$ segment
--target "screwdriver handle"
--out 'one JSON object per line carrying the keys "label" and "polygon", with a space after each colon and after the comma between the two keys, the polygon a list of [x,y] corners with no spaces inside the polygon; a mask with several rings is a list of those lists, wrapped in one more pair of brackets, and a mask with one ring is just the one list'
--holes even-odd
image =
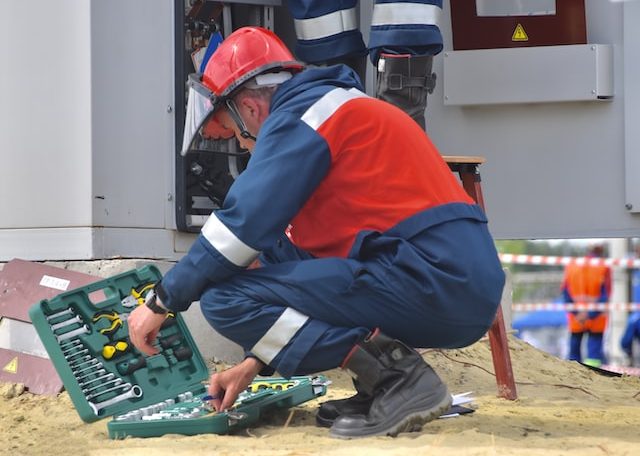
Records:
{"label": "screwdriver handle", "polygon": [[188,359],[192,357],[193,353],[190,347],[186,346],[183,346],[178,348],[174,350],[173,354],[178,361],[182,361]]}
{"label": "screwdriver handle", "polygon": [[179,334],[174,334],[174,335],[161,339],[160,338],[160,343],[161,347],[165,350],[169,348],[173,345],[180,342],[182,340],[182,336]]}
{"label": "screwdriver handle", "polygon": [[128,363],[121,363],[118,369],[122,375],[129,375],[133,373],[139,369],[146,366],[146,362],[145,357],[141,356],[136,358],[131,359]]}

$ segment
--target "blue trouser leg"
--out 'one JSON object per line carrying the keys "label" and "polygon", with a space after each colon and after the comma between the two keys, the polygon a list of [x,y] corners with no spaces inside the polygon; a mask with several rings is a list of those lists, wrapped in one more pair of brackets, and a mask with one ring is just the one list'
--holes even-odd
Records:
{"label": "blue trouser leg", "polygon": [[[291,335],[290,340],[277,340],[285,345],[273,353],[273,358],[268,359],[255,353],[262,361],[266,362],[284,376],[299,375],[330,369],[339,366],[349,350],[375,326],[363,326],[348,314],[349,305],[341,294],[351,283],[353,276],[352,261],[331,258],[314,260],[285,262],[247,271],[224,283],[208,289],[201,298],[201,308],[206,319],[219,333],[242,346],[247,352],[253,352],[256,346],[275,324],[283,334],[287,332],[277,322],[293,318],[300,327]],[[350,296],[349,301],[361,301],[361,296]]]}
{"label": "blue trouser leg", "polygon": [[[494,251],[484,253],[483,246],[492,244],[474,238],[485,239],[485,233],[472,222],[460,220],[437,225],[420,237],[415,235],[411,242],[398,238],[392,248],[368,261],[341,258],[297,259],[308,255],[283,240],[281,244],[265,253],[262,258],[264,267],[244,271],[206,290],[200,300],[203,314],[214,329],[286,376],[321,371],[339,366],[351,348],[371,330],[377,328],[390,337],[399,339],[412,347],[462,347],[474,342],[486,332],[494,316],[504,276]],[[417,246],[426,250],[432,243],[441,247],[428,256],[433,262],[425,261]],[[469,252],[476,254],[478,258],[469,258]]]}
{"label": "blue trouser leg", "polygon": [[590,332],[588,336],[587,344],[587,348],[588,358],[604,362],[603,343],[603,334]]}
{"label": "blue trouser leg", "polygon": [[581,345],[582,341],[583,333],[571,333],[570,338],[570,343],[569,360],[582,361],[581,352]]}
{"label": "blue trouser leg", "polygon": [[[297,43],[295,49],[296,56],[303,61],[311,63],[322,63],[351,55],[366,55],[366,48],[361,33],[358,29],[348,26],[342,30],[343,19],[340,18],[340,13],[349,17],[346,22],[357,21],[356,9],[357,0],[345,0],[329,2],[321,0],[288,0],[286,3],[296,26]],[[337,27],[331,31],[324,27],[313,26],[314,32],[300,30],[300,27],[305,28],[304,22],[325,17],[329,17]]]}

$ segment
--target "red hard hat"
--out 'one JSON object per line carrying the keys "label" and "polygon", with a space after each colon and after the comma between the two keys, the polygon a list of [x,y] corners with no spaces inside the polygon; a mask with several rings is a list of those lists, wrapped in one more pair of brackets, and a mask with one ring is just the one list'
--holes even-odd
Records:
{"label": "red hard hat", "polygon": [[289,70],[298,71],[303,69],[304,65],[296,60],[286,46],[272,31],[259,27],[243,27],[230,34],[219,46],[208,61],[202,76],[202,83],[212,91],[214,95],[221,97],[227,97],[237,88],[255,76],[272,71]]}

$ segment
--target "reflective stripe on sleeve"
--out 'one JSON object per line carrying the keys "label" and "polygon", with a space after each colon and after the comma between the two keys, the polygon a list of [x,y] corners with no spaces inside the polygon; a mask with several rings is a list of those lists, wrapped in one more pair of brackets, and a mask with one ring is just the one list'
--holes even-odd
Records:
{"label": "reflective stripe on sleeve", "polygon": [[354,88],[347,90],[340,88],[336,88],[327,93],[307,109],[307,110],[300,119],[312,128],[316,130],[340,108],[345,103],[356,98],[368,97],[369,96]]}
{"label": "reflective stripe on sleeve", "polygon": [[299,40],[311,40],[324,38],[344,32],[357,29],[358,25],[357,21],[356,8],[340,10],[325,15],[307,19],[295,19],[294,24],[296,35]]}
{"label": "reflective stripe on sleeve", "polygon": [[269,364],[291,340],[300,329],[307,321],[309,317],[292,308],[286,308],[284,311],[273,325],[254,346],[250,351],[264,363]]}
{"label": "reflective stripe on sleeve", "polygon": [[377,4],[374,7],[371,25],[374,26],[400,25],[434,25],[439,26],[442,9],[435,5],[401,2]]}
{"label": "reflective stripe on sleeve", "polygon": [[248,266],[258,256],[260,252],[251,248],[244,243],[229,230],[217,217],[213,212],[206,222],[201,231],[203,235],[211,245],[221,253],[224,257],[237,266],[242,267]]}

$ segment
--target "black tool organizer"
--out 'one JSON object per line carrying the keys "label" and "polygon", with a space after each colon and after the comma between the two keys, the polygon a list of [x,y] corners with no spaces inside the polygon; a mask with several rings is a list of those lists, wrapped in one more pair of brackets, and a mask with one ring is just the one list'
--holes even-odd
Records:
{"label": "black tool organizer", "polygon": [[159,436],[168,433],[192,435],[203,433],[226,433],[256,422],[269,409],[291,407],[326,393],[327,380],[323,377],[295,377],[291,379],[262,379],[255,382],[241,395],[232,409],[221,413],[214,413],[205,397],[208,369],[180,314],[168,314],[154,343],[160,352],[147,358],[132,346],[128,338],[127,318],[131,311],[144,302],[145,293],[162,277],[156,267],[148,265],[59,295],[32,305],[29,315],[82,421],[93,422],[108,416],[115,417],[108,425],[110,438]]}

